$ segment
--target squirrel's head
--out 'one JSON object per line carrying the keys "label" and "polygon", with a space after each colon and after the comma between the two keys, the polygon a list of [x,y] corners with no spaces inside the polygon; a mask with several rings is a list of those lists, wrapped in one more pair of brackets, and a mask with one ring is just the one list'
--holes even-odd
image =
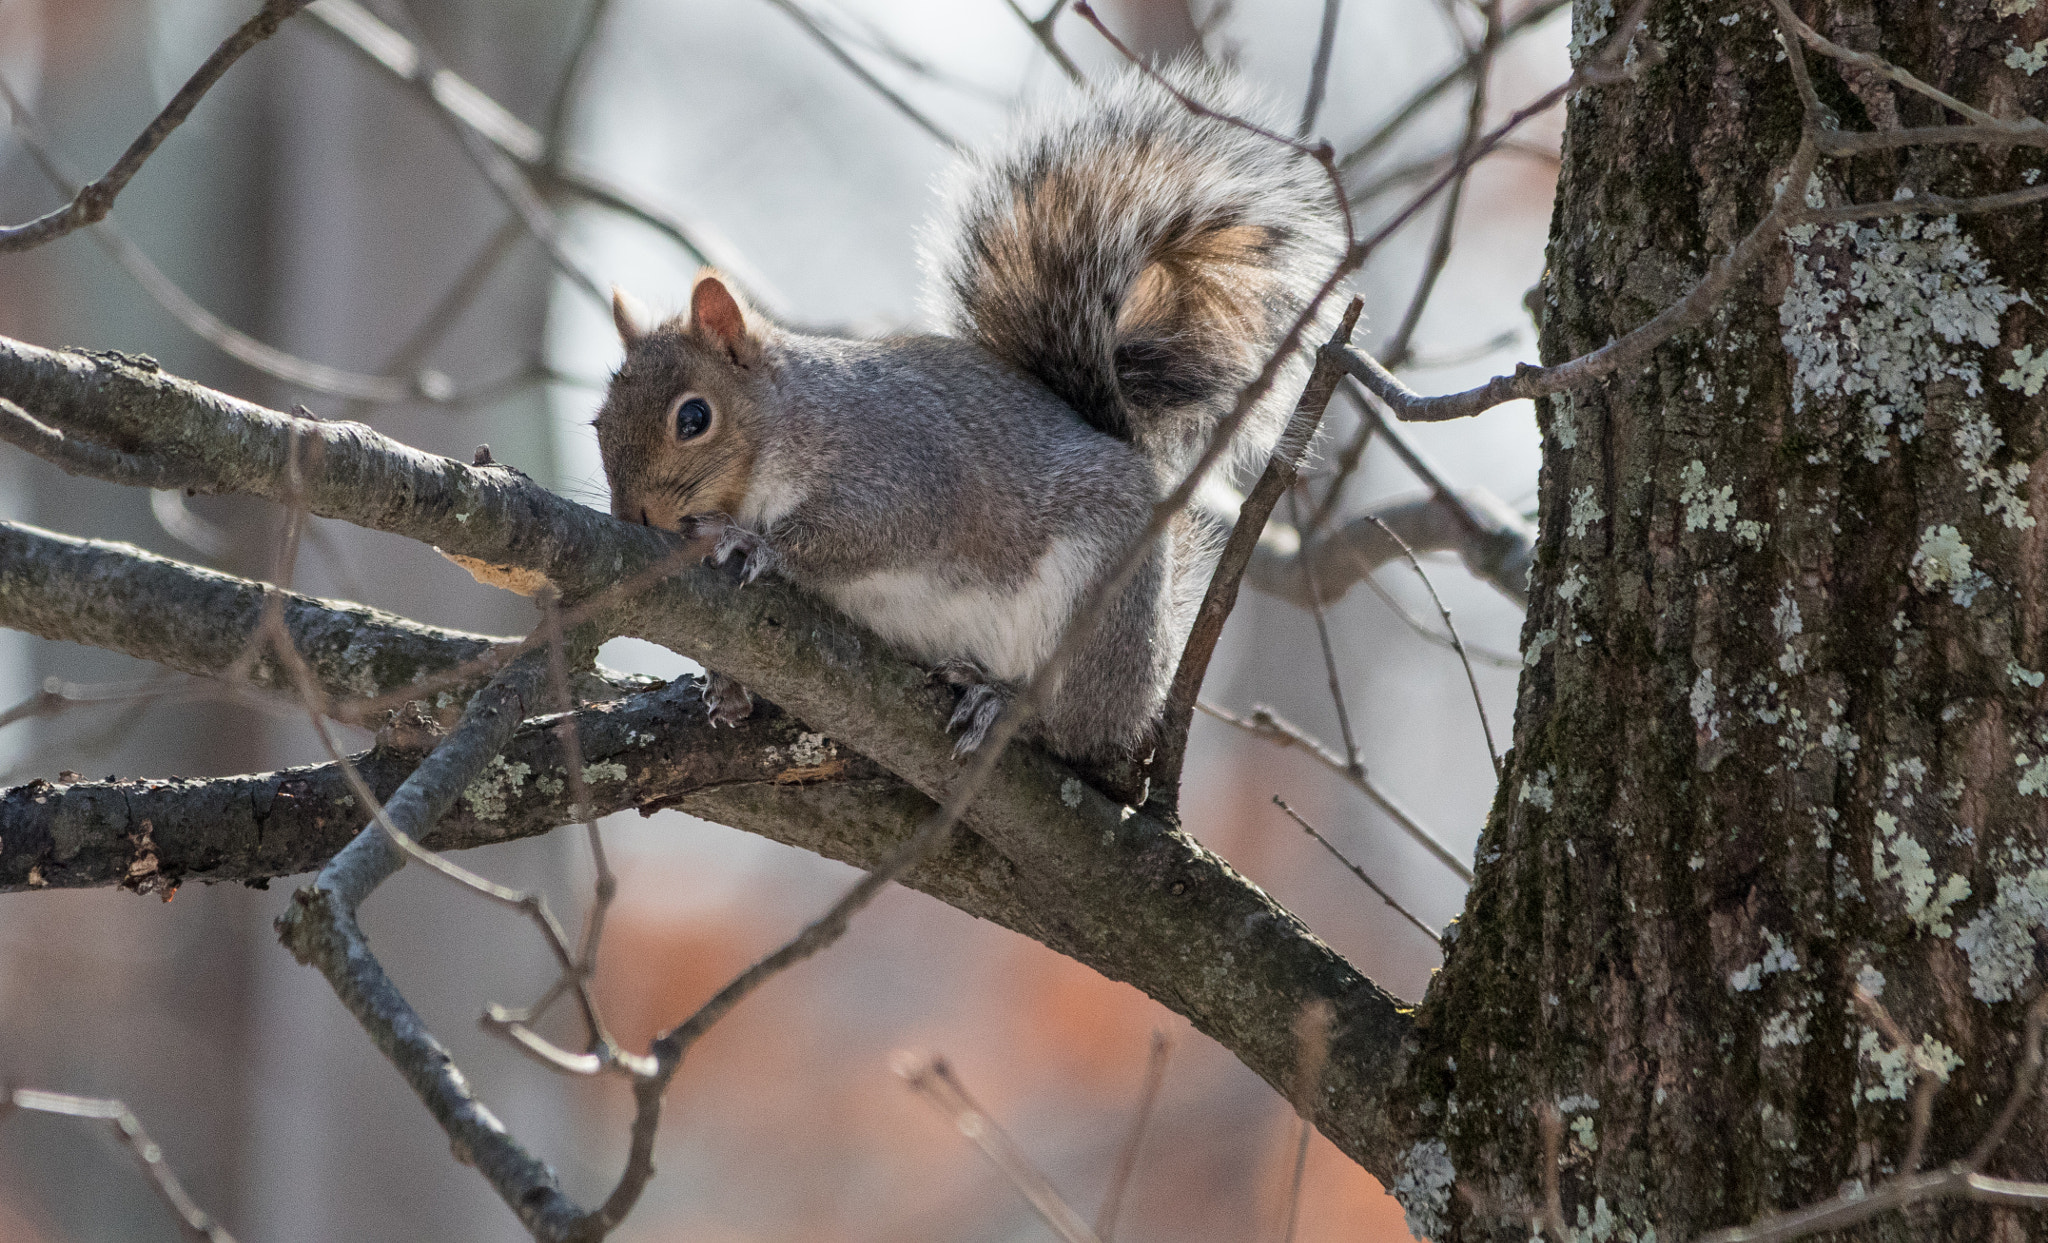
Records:
{"label": "squirrel's head", "polygon": [[613,318],[625,349],[625,359],[613,376],[595,423],[615,517],[675,531],[689,517],[717,513],[735,516],[747,491],[760,438],[757,432],[769,383],[764,321],[740,301],[718,274],[707,269],[695,280],[689,313],[653,326],[644,307],[623,290],[613,289]]}

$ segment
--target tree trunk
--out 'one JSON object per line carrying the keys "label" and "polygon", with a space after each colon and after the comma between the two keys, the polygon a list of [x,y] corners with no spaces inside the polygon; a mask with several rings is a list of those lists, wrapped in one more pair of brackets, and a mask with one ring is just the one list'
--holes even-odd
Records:
{"label": "tree trunk", "polygon": [[[1564,1221],[1593,1240],[1674,1240],[1881,1181],[1905,1159],[1918,1068],[1940,1077],[1925,1164],[1965,1157],[2010,1095],[2025,1007],[2039,988],[2038,938],[2048,907],[2048,651],[2042,477],[2027,470],[2048,444],[2041,391],[2048,326],[2026,291],[2041,283],[2044,214],[2036,206],[1953,218],[1917,216],[1797,229],[1708,326],[1667,343],[1647,367],[1543,407],[1542,527],[1511,766],[1479,850],[1476,888],[1421,1013],[1410,1094],[1423,1128],[1407,1164],[1411,1222],[1446,1238],[1525,1238],[1554,1167]],[[1674,301],[1765,212],[1799,137],[1801,106],[1767,6],[1655,3],[1648,27],[1667,57],[1630,83],[1588,89],[1572,105],[1544,289],[1546,362],[1594,350]],[[1798,7],[1821,34],[1888,59],[1994,115],[2043,114],[2048,76],[2032,77],[2048,15],[2030,0],[1886,6],[1842,0]],[[2045,163],[2037,149],[1926,146],[1823,164],[1810,192],[1830,204],[1892,200],[1901,189],[1961,196],[2022,188]],[[1958,119],[1882,78],[1806,53],[1818,92],[1847,130],[1950,124]],[[2005,1240],[2048,1236],[2040,1215],[1954,1204],[1877,1217],[1867,1237]],[[2030,1108],[1989,1172],[2040,1179],[2048,1130]],[[1591,46],[1629,5],[1580,0],[1574,50]],[[1855,999],[1859,984],[1878,999],[1911,1048]],[[1555,1110],[1558,1159],[1546,1158],[1545,1115]]]}

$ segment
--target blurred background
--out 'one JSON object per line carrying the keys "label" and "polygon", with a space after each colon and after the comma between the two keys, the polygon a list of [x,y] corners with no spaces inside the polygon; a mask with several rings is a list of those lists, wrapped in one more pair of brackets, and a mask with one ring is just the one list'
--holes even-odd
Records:
{"label": "blurred background", "polygon": [[[916,240],[953,139],[970,147],[998,133],[1018,102],[1071,88],[1007,0],[467,0],[336,7],[299,16],[236,67],[123,194],[106,229],[0,260],[0,333],[38,344],[147,352],[175,372],[277,408],[299,402],[466,461],[475,445],[600,508],[606,495],[588,422],[619,349],[601,305],[551,262],[476,165],[477,142],[362,46],[374,29],[396,30],[473,85],[537,159],[599,178],[651,222],[539,178],[568,260],[665,311],[679,308],[703,256],[718,262],[776,314],[865,333],[921,326]],[[752,998],[694,1051],[672,1090],[653,1188],[617,1238],[671,1240],[988,1241],[1052,1238],[1000,1175],[889,1068],[892,1051],[940,1052],[1086,1217],[1102,1199],[1139,1095],[1151,1032],[1174,1040],[1157,1111],[1116,1227],[1125,1242],[1281,1239],[1294,1160],[1293,1112],[1265,1084],[1158,1004],[1011,933],[899,889],[862,914],[845,940]],[[248,1241],[525,1238],[313,973],[277,947],[270,925],[293,885],[188,887],[169,904],[120,892],[45,892],[0,898],[0,1075],[17,1084],[122,1097],[138,1111],[198,1200]],[[1438,958],[1435,943],[1374,897],[1271,804],[1279,794],[1432,928],[1456,916],[1464,885],[1353,789],[1310,759],[1198,716],[1185,800],[1190,828],[1397,996],[1418,999]],[[843,866],[670,812],[605,823],[623,879],[598,990],[623,1041],[638,1047],[827,905],[854,875]],[[630,1105],[619,1085],[555,1078],[475,1026],[485,1002],[522,1003],[547,983],[549,963],[531,928],[410,869],[363,912],[378,952],[493,1107],[588,1203],[617,1175]],[[269,769],[321,758],[307,730],[119,657],[0,630],[0,712],[56,680],[79,702],[0,728],[0,787],[59,772],[194,776]],[[1472,693],[1415,574],[1396,563],[1328,608],[1332,647],[1362,762],[1454,851],[1469,857],[1494,786]],[[52,156],[82,181],[104,170],[254,0],[0,0],[0,69]],[[1551,112],[1475,172],[1461,200],[1451,257],[1413,335],[1409,382],[1427,392],[1467,386],[1534,352],[1523,294],[1541,274],[1561,113]],[[77,480],[0,452],[0,516],[261,577],[269,574],[278,515],[255,501],[168,497]],[[0,1240],[175,1239],[179,1233],[122,1151],[83,1124],[19,1114],[0,1124]],[[1316,134],[1351,153],[1477,43],[1484,9],[1468,0],[1345,0]],[[533,611],[409,542],[317,520],[294,585],[470,631],[524,633]],[[1298,115],[1325,11],[1321,0],[1110,0],[1103,19],[1154,54],[1202,42]],[[1312,617],[1248,591],[1229,626],[1205,698],[1233,711],[1264,703],[1335,747],[1341,734]],[[1410,435],[1461,485],[1533,507],[1539,437],[1526,402]],[[1363,227],[1390,217],[1459,144],[1470,97],[1455,85],[1346,169]],[[1475,654],[1477,683],[1503,746],[1513,705],[1520,612],[1447,555],[1424,559]],[[1320,1137],[1309,1148],[1296,1239],[1406,1239],[1399,1206]],[[1486,114],[1496,120],[1565,78],[1568,25],[1561,5],[1518,3],[1507,14],[1541,13],[1498,52]],[[1385,348],[1427,267],[1440,209],[1421,211],[1358,277],[1369,347]],[[463,858],[503,882],[546,888],[558,912],[580,912],[591,877],[580,836],[560,833]],[[16,131],[0,130],[0,219],[21,221],[63,202]],[[1419,488],[1378,442],[1344,496],[1347,513]],[[1069,12],[1049,30],[1084,75],[1115,73],[1121,58]],[[256,368],[223,351],[221,325],[349,377]],[[694,667],[646,644],[613,642],[607,663],[669,677]],[[1355,425],[1338,406],[1321,470]]]}

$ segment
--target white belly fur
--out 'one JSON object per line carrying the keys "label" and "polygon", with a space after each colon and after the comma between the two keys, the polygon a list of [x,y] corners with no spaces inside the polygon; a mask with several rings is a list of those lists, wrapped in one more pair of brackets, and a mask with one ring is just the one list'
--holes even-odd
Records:
{"label": "white belly fur", "polygon": [[1037,561],[1031,576],[1016,589],[953,588],[920,571],[887,571],[824,588],[822,594],[910,656],[926,663],[964,656],[973,659],[997,680],[1022,683],[1049,657],[1082,596],[1100,570],[1100,552],[1090,543],[1062,538]]}

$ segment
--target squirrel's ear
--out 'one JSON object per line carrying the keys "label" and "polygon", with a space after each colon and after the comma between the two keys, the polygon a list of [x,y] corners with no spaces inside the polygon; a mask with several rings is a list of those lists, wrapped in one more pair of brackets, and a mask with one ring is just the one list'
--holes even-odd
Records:
{"label": "squirrel's ear", "polygon": [[611,305],[614,323],[623,345],[629,348],[646,335],[651,318],[646,308],[639,300],[619,286],[612,287]]}
{"label": "squirrel's ear", "polygon": [[690,318],[692,330],[718,343],[735,363],[744,366],[759,352],[759,347],[749,330],[748,313],[717,272],[707,269],[698,277],[692,291]]}

